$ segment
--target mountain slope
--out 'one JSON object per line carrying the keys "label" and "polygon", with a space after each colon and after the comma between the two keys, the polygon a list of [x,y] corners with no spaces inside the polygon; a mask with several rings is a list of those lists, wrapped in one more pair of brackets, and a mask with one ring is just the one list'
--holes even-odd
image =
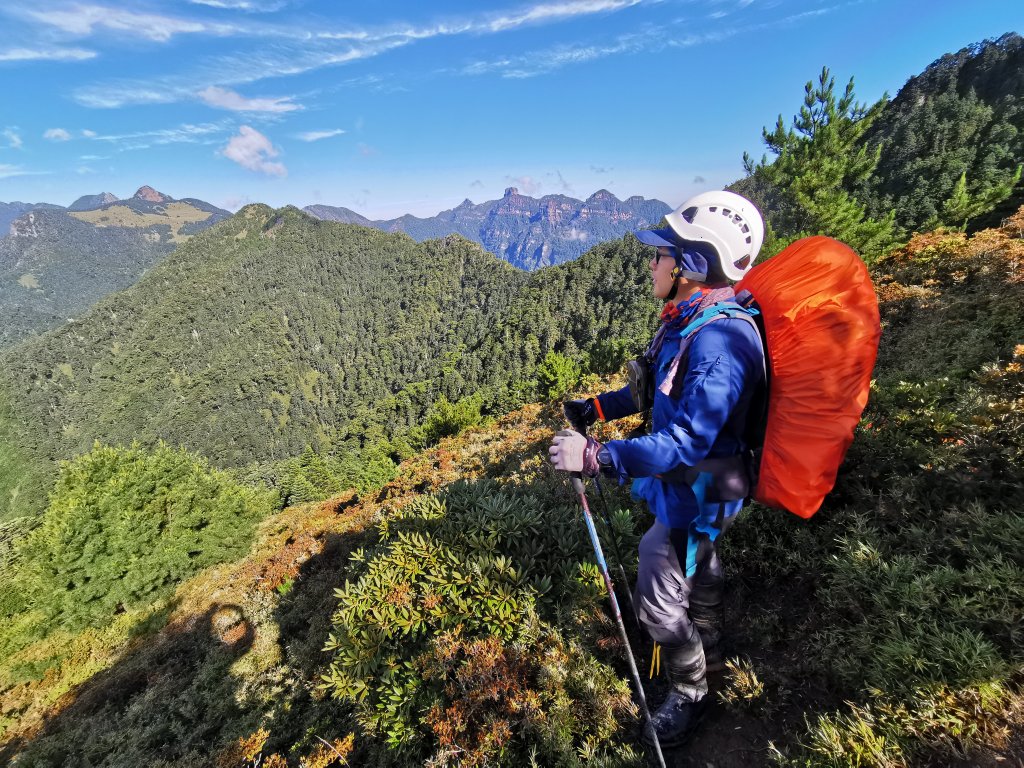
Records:
{"label": "mountain slope", "polygon": [[[196,451],[225,467],[298,455],[308,444],[319,450],[389,439],[414,427],[435,401],[477,395],[484,409],[500,409],[520,399],[546,353],[554,348],[572,356],[618,339],[630,340],[651,318],[643,257],[635,240],[599,247],[578,262],[532,274],[522,273],[459,237],[417,244],[407,237],[354,226],[320,222],[296,210],[249,206],[231,219],[192,238],[130,289],[102,300],[76,322],[0,356],[0,396],[5,392],[11,413],[0,421],[0,443],[39,458],[38,472],[21,487],[19,501],[5,516],[26,512],[25,503],[39,505],[54,461],[87,450],[94,439],[126,444],[161,439]],[[0,489],[5,504],[19,483]]]}
{"label": "mountain slope", "polygon": [[[877,215],[895,209],[898,223],[913,232],[941,212],[943,203],[950,197],[961,174],[967,173],[967,191],[977,193],[1009,180],[1024,156],[1024,38],[1011,32],[1000,38],[973,45],[936,60],[920,74],[909,79],[869,131],[865,141],[882,149],[879,164],[869,184],[869,200]],[[979,224],[994,226],[1024,203],[1024,180],[1007,201]]]}
{"label": "mountain slope", "polygon": [[563,195],[550,195],[537,199],[519,193],[517,188],[506,189],[503,199],[475,205],[468,199],[456,207],[428,218],[420,218],[408,215],[392,220],[370,221],[348,209],[321,205],[309,206],[303,209],[321,219],[363,224],[392,232],[404,232],[419,241],[457,233],[481,245],[518,268],[529,270],[565,262],[576,258],[595,244],[618,238],[629,232],[656,225],[671,209],[661,201],[634,196],[622,202],[606,190],[600,190],[583,202]]}
{"label": "mountain slope", "polygon": [[[601,765],[643,765],[636,713],[626,708],[625,663],[570,487],[546,462],[545,448],[562,421],[558,408],[530,405],[483,428],[471,429],[403,462],[396,479],[374,492],[289,508],[265,520],[247,557],[205,571],[181,584],[174,596],[85,632],[34,633],[31,611],[0,621],[0,759],[61,763],[81,759],[110,768],[161,762],[183,768],[210,764],[327,765],[339,755],[353,765],[413,766],[462,759],[505,766],[577,764],[582,752]],[[1017,764],[1024,755],[1023,647],[1018,624],[1024,607],[1024,516],[1024,347],[1019,314],[1023,310],[1024,210],[1000,232],[923,234],[873,269],[885,330],[872,398],[834,492],[811,521],[753,506],[723,538],[730,670],[710,678],[716,698],[699,733],[668,762],[747,768],[765,754],[781,766],[990,766]],[[635,578],[635,547],[651,516],[613,486],[591,506],[607,503],[629,581]],[[635,419],[595,426],[598,439],[622,438]],[[362,683],[353,696],[324,697],[317,688],[326,681],[337,695],[341,682]],[[1000,301],[1013,311],[1010,335],[988,302]],[[666,692],[663,678],[643,681],[654,706]],[[633,634],[634,650],[645,669],[650,645]],[[982,306],[965,335],[963,314],[972,303]],[[614,552],[610,531],[598,522],[607,553]],[[602,380],[584,395],[622,383]]]}
{"label": "mountain slope", "polygon": [[80,198],[67,210],[54,206],[31,206],[9,225],[9,235],[0,239],[0,349],[60,325],[80,314],[101,297],[131,285],[147,270],[193,234],[229,217],[230,213],[202,201],[190,199],[176,201],[145,186],[132,199],[120,200],[107,193]]}

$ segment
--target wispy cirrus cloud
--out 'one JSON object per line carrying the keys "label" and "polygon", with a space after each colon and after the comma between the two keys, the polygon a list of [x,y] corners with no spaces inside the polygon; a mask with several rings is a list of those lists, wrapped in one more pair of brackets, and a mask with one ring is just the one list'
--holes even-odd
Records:
{"label": "wispy cirrus cloud", "polygon": [[209,86],[197,93],[203,102],[212,107],[234,111],[244,112],[285,113],[302,109],[302,106],[293,102],[293,97],[263,98],[246,98],[234,91],[216,86]]}
{"label": "wispy cirrus cloud", "polygon": [[151,13],[143,13],[101,5],[76,4],[68,6],[25,9],[19,13],[23,18],[54,29],[71,37],[89,37],[101,30],[128,34],[157,42],[167,42],[175,36],[185,34],[201,34],[217,36],[237,35],[242,31],[237,25],[183,18]]}
{"label": "wispy cirrus cloud", "polygon": [[62,128],[53,128],[46,130],[43,134],[43,138],[51,141],[60,142],[70,141],[72,135],[66,130]]}
{"label": "wispy cirrus cloud", "polygon": [[0,51],[0,62],[37,61],[79,61],[91,59],[97,56],[97,52],[79,48],[14,48]]}
{"label": "wispy cirrus cloud", "polygon": [[407,43],[398,39],[367,44],[337,46],[309,41],[300,46],[282,45],[270,50],[210,58],[200,71],[144,80],[117,80],[79,88],[72,93],[74,100],[84,106],[96,108],[116,108],[140,104],[165,104],[193,100],[197,91],[212,87],[223,88],[250,84],[268,78],[298,75],[325,67],[341,65],[372,57]]}
{"label": "wispy cirrus cloud", "polygon": [[740,34],[789,25],[809,17],[820,16],[838,9],[840,4],[794,14],[759,24],[739,25],[668,35],[663,27],[651,28],[635,33],[626,34],[604,44],[563,45],[494,59],[472,62],[459,69],[458,73],[471,76],[492,74],[511,79],[523,79],[540,76],[565,67],[619,55],[658,51],[673,48],[685,48],[722,41]]}
{"label": "wispy cirrus cloud", "polygon": [[287,175],[287,170],[281,162],[272,162],[272,158],[276,158],[280,152],[275,148],[269,138],[251,127],[242,125],[238,135],[231,138],[227,145],[221,151],[222,155],[249,170],[273,176],[283,177]]}
{"label": "wispy cirrus cloud", "polygon": [[142,150],[155,146],[174,144],[214,144],[219,142],[224,134],[232,128],[232,123],[222,121],[217,123],[185,124],[171,128],[158,129],[120,134],[99,134],[92,137],[93,141],[105,142],[113,145],[120,151]]}
{"label": "wispy cirrus cloud", "polygon": [[284,8],[291,4],[286,0],[186,0],[192,4],[220,9],[264,13],[275,12]]}
{"label": "wispy cirrus cloud", "polygon": [[[515,13],[483,13],[449,21],[423,25],[398,24],[378,27],[334,29],[304,26],[300,23],[285,25],[236,24],[216,26],[204,22],[162,17],[158,23],[148,18],[130,20],[142,24],[145,36],[155,40],[166,40],[178,30],[211,34],[232,34],[278,38],[277,44],[260,50],[208,58],[190,73],[140,80],[121,80],[95,84],[75,90],[73,98],[82,105],[100,108],[115,108],[135,104],[173,103],[194,98],[195,92],[213,88],[225,89],[276,77],[294,76],[315,70],[343,65],[379,56],[387,52],[433,38],[456,35],[485,35],[506,32],[530,25],[550,24],[588,15],[612,13],[659,0],[566,0],[557,2],[535,4]],[[65,30],[83,33],[101,24],[109,26],[116,22],[91,14],[86,20],[60,18]]]}
{"label": "wispy cirrus cloud", "polygon": [[293,137],[305,142],[313,142],[337,136],[347,132],[342,129],[331,129],[333,130],[313,131],[305,132],[297,134]]}
{"label": "wispy cirrus cloud", "polygon": [[0,164],[0,179],[22,176],[41,175],[46,175],[50,172],[44,171],[34,171],[26,169],[20,166],[5,164]]}
{"label": "wispy cirrus cloud", "polygon": [[574,2],[551,3],[536,5],[514,14],[496,16],[486,23],[486,28],[494,33],[517,28],[525,25],[564,20],[580,16],[614,12],[641,4],[645,0],[578,0]]}

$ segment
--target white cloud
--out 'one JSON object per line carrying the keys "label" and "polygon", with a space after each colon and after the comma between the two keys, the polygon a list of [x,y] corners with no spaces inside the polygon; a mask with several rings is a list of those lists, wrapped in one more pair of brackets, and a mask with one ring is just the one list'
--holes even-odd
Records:
{"label": "white cloud", "polygon": [[287,0],[188,0],[191,4],[206,6],[220,9],[233,10],[239,10],[249,12],[273,12],[282,9],[288,5]]}
{"label": "white cloud", "polygon": [[548,21],[559,21],[583,15],[613,12],[641,4],[642,0],[576,0],[578,1],[535,5],[520,13],[496,17],[485,23],[490,31],[497,32],[504,31],[525,25]]}
{"label": "white cloud", "polygon": [[533,196],[540,192],[542,188],[542,183],[538,180],[530,176],[525,176],[515,177],[507,176],[506,181],[510,187],[515,187],[522,194],[529,196]]}
{"label": "white cloud", "polygon": [[[558,22],[581,16],[619,11],[633,6],[658,0],[567,0],[562,2],[536,4],[514,14],[497,15],[486,13],[455,21],[423,26],[399,25],[376,28],[350,28],[336,30],[298,25],[208,25],[203,22],[186,22],[158,17],[167,22],[174,21],[196,33],[245,35],[277,38],[285,42],[275,47],[264,46],[260,51],[209,58],[199,72],[144,80],[124,80],[97,84],[76,90],[72,96],[84,106],[110,108],[133,104],[173,103],[194,98],[197,88],[237,86],[275,77],[289,76],[375,57],[392,50],[434,37],[472,34],[481,35],[501,33],[526,25]],[[110,27],[119,16],[113,10],[110,17],[99,14],[86,14],[87,18],[61,19],[68,28],[83,33],[99,23]],[[126,28],[139,22],[143,36],[163,40],[177,26],[145,25],[136,13],[121,21]],[[85,7],[107,11],[98,6]],[[237,2],[233,0],[216,0],[220,2]]]}
{"label": "white cloud", "polygon": [[236,92],[216,86],[210,86],[197,93],[201,100],[209,106],[234,111],[276,113],[284,113],[302,109],[301,105],[291,102],[292,97],[266,98],[246,98]]}
{"label": "white cloud", "polygon": [[176,35],[187,34],[204,34],[222,36],[238,34],[241,30],[234,25],[212,23],[147,13],[140,13],[99,5],[76,5],[60,9],[26,10],[23,15],[37,22],[54,28],[72,37],[85,37],[93,35],[97,29],[129,34],[133,37],[141,37],[157,42],[167,42]]}
{"label": "white cloud", "polygon": [[294,137],[305,142],[313,142],[328,138],[334,137],[346,133],[346,131],[342,129],[331,129],[333,130],[316,131],[312,131],[296,134]]}
{"label": "white cloud", "polygon": [[84,129],[81,132],[82,136],[86,138],[95,138],[98,134],[92,130]]}
{"label": "white cloud", "polygon": [[71,134],[66,130],[62,128],[54,128],[44,131],[43,138],[53,141],[64,142],[71,139]]}
{"label": "white cloud", "polygon": [[18,133],[16,128],[6,128],[0,133],[8,142],[8,146],[13,149],[21,149],[23,145],[23,141]]}
{"label": "white cloud", "polygon": [[145,149],[152,145],[163,145],[181,143],[193,144],[206,143],[215,143],[214,135],[226,132],[230,128],[230,124],[226,122],[216,122],[218,123],[184,124],[174,128],[160,129],[123,134],[100,134],[92,138],[97,141],[102,141],[117,145],[122,150]]}
{"label": "white cloud", "polygon": [[19,166],[4,164],[0,164],[0,179],[20,176],[37,175],[45,175],[49,172],[27,170]]}
{"label": "white cloud", "polygon": [[249,126],[242,125],[239,135],[232,137],[225,148],[221,151],[222,155],[235,162],[247,169],[269,175],[282,177],[288,174],[283,163],[269,161],[279,155],[279,151],[275,148],[267,137]]}
{"label": "white cloud", "polygon": [[44,49],[15,48],[6,50],[0,50],[0,62],[15,61],[80,61],[97,57],[96,52],[78,48]]}
{"label": "white cloud", "polygon": [[90,167],[86,166],[81,166],[76,169],[76,173],[79,175],[89,175],[94,174],[97,172]]}
{"label": "white cloud", "polygon": [[239,196],[229,197],[221,201],[217,206],[230,211],[235,212],[241,208],[253,202],[249,196],[245,195],[241,195]]}

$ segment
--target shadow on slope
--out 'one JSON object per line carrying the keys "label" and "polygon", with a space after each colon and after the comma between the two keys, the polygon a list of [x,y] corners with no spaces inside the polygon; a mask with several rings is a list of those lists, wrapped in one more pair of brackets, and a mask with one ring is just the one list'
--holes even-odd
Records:
{"label": "shadow on slope", "polygon": [[118,766],[162,765],[209,766],[209,745],[237,732],[246,715],[235,699],[237,683],[230,666],[251,650],[256,632],[242,608],[231,604],[213,604],[202,614],[172,624],[147,644],[128,654],[114,667],[96,675],[57,703],[57,712],[31,737],[19,737],[0,748],[0,763],[6,764],[17,755],[21,766],[93,765]]}

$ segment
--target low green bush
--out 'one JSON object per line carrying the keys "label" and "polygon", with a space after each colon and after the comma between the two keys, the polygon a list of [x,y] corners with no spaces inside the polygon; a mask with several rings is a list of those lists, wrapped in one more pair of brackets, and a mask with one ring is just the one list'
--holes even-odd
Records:
{"label": "low green bush", "polygon": [[[592,643],[600,633],[604,583],[591,561],[589,541],[577,511],[538,492],[484,482],[454,484],[440,494],[423,497],[380,523],[380,543],[370,552],[357,552],[354,557],[366,566],[361,578],[336,591],[339,602],[327,648],[334,656],[324,684],[337,697],[358,702],[359,719],[405,758],[432,756],[438,766],[452,762],[456,742],[470,752],[457,757],[460,765],[529,765],[531,753],[538,766],[574,765],[578,750],[599,754],[616,748],[612,739],[631,706],[627,685],[585,648],[580,638],[586,633]],[[636,538],[627,532],[619,546],[626,551],[636,546]]]}
{"label": "low green bush", "polygon": [[105,446],[97,443],[90,452],[63,464],[41,524],[21,544],[21,576],[33,596],[34,607],[45,611],[52,621],[73,628],[105,622],[116,613],[152,602],[202,568],[241,556],[249,547],[255,523],[272,510],[271,493],[240,485],[193,454],[161,444],[149,452],[135,445],[129,448]]}

